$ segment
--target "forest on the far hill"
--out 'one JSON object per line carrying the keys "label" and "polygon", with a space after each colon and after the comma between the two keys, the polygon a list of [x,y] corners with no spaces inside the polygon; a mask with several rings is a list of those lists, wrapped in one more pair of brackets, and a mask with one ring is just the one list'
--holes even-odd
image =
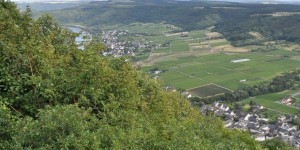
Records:
{"label": "forest on the far hill", "polygon": [[[64,24],[80,24],[88,26],[95,30],[100,31],[104,25],[127,24],[138,22],[147,23],[151,22],[152,23],[164,22],[168,24],[172,24],[181,28],[185,31],[200,29],[204,29],[213,26],[217,27],[213,30],[222,33],[234,46],[241,46],[255,44],[260,44],[266,40],[283,40],[300,43],[300,30],[296,30],[300,27],[299,18],[299,14],[296,13],[292,15],[284,16],[275,16],[269,15],[278,12],[300,12],[300,6],[295,5],[273,4],[266,5],[262,4],[247,4],[224,2],[198,2],[170,1],[167,0],[163,1],[148,1],[144,3],[138,1],[129,3],[123,2],[93,2],[78,7],[57,11],[49,12]],[[248,32],[257,32],[262,35],[263,39],[259,39]]]}

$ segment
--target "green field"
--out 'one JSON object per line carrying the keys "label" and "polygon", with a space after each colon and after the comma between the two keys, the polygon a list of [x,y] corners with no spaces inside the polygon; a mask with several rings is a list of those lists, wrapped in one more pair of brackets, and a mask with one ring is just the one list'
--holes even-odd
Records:
{"label": "green field", "polygon": [[[284,72],[292,70],[300,67],[300,61],[293,60],[288,58],[283,58],[275,56],[269,55],[264,55],[253,53],[230,54],[222,53],[214,54],[199,56],[191,56],[176,58],[172,58],[155,63],[152,67],[156,67],[162,70],[169,70],[159,75],[161,79],[166,85],[170,85],[176,87],[176,88],[187,89],[193,88],[209,84],[214,84],[222,86],[229,89],[234,90],[247,86],[253,85],[263,81],[269,80],[278,75]],[[230,62],[233,60],[244,59],[242,58],[247,58],[252,60],[245,62],[236,63]],[[240,81],[242,80],[247,80],[244,82]]]}
{"label": "green field", "polygon": [[213,47],[214,47],[226,45],[231,44],[228,42],[217,42],[219,43],[214,43],[210,45]]}
{"label": "green field", "polygon": [[157,53],[170,53],[170,47],[161,47],[163,48],[155,49],[154,52]]}
{"label": "green field", "polygon": [[273,93],[271,94],[264,95],[258,96],[257,97],[257,98],[262,99],[268,100],[271,101],[277,101],[282,99],[286,97],[287,95],[283,93]]}
{"label": "green field", "polygon": [[300,112],[299,111],[299,110],[291,106],[284,105],[276,102],[277,101],[265,100],[267,99],[253,98],[249,98],[240,102],[243,104],[249,104],[250,101],[253,101],[260,105],[261,105],[270,109],[278,112],[279,113],[288,113],[292,114]]}
{"label": "green field", "polygon": [[193,38],[194,39],[206,37],[205,32],[207,31],[201,30],[197,30],[199,31],[194,31],[189,33],[189,37]]}
{"label": "green field", "polygon": [[189,47],[187,43],[185,41],[179,40],[177,41],[175,41],[171,42],[171,51],[172,53],[177,52],[182,52],[189,51]]}
{"label": "green field", "polygon": [[256,102],[256,103],[265,107],[269,109],[267,111],[263,111],[263,114],[267,114],[269,117],[272,116],[280,114],[291,113],[299,113],[300,111],[296,107],[296,105],[300,103],[300,95],[295,96],[296,100],[294,104],[288,106],[283,104],[278,103],[278,101],[283,99],[283,98],[292,96],[294,94],[299,92],[300,91],[299,89],[297,90],[287,90],[282,92],[269,94],[258,96],[254,98],[249,98],[240,102],[242,105],[247,106],[251,100]]}

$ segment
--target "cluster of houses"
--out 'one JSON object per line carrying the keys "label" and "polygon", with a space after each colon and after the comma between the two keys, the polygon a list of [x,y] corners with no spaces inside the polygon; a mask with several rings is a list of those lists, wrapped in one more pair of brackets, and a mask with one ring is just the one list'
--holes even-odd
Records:
{"label": "cluster of houses", "polygon": [[[233,128],[249,132],[255,139],[259,141],[263,141],[267,139],[278,138],[282,139],[282,140],[287,142],[297,148],[300,148],[300,131],[296,125],[290,124],[298,117],[295,115],[290,115],[288,118],[285,116],[278,117],[277,121],[269,124],[269,119],[265,118],[261,118],[258,114],[254,113],[246,113],[241,110],[239,111],[233,111],[225,104],[215,102],[212,106],[206,105],[201,106],[201,112],[204,114],[213,113],[218,116],[224,119],[224,126],[227,128]],[[265,108],[261,106],[255,106],[254,109],[261,110]]]}
{"label": "cluster of houses", "polygon": [[103,55],[112,55],[116,57],[126,55],[134,56],[135,54],[136,49],[133,45],[133,47],[129,47],[126,45],[132,45],[131,42],[122,40],[121,41],[119,37],[127,35],[129,33],[126,31],[119,31],[115,30],[113,31],[103,31],[102,34],[102,41],[108,49],[107,51],[103,52]]}
{"label": "cluster of houses", "polygon": [[278,102],[285,105],[291,105],[293,101],[292,97],[287,97],[283,99]]}
{"label": "cluster of houses", "polygon": [[161,44],[155,45],[149,43],[152,41],[147,41],[144,39],[129,39],[125,37],[136,37],[143,36],[139,33],[129,33],[126,29],[125,31],[119,30],[114,30],[112,31],[103,31],[102,34],[102,41],[108,49],[107,51],[103,52],[103,56],[110,55],[115,57],[124,56],[134,56],[140,51],[138,50],[143,48],[145,49],[149,49],[151,52],[151,49],[157,49],[161,47]]}

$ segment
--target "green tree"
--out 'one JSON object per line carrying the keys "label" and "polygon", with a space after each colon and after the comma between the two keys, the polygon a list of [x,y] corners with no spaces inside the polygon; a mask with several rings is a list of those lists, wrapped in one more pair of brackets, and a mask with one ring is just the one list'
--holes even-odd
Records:
{"label": "green tree", "polygon": [[9,108],[4,100],[0,97],[0,124],[1,128],[0,129],[0,149],[4,149],[10,145],[12,143],[8,142],[12,140],[12,135],[16,134],[15,133],[14,130],[15,132],[14,126],[16,122],[17,118],[16,116],[12,114]]}
{"label": "green tree", "polygon": [[1,0],[0,5],[0,97],[0,121],[1,125],[0,136],[1,148],[6,149],[215,149],[260,149],[258,143],[247,133],[235,130],[229,130],[224,128],[221,120],[211,117],[205,117],[200,114],[198,109],[191,106],[189,102],[178,94],[164,91],[159,82],[148,77],[138,71],[124,58],[115,58],[100,56],[99,52],[105,49],[97,38],[87,45],[84,51],[78,49],[74,38],[79,34],[74,34],[63,28],[51,17],[47,15],[41,17],[36,20],[30,18],[28,14],[21,14],[13,3]]}
{"label": "green tree", "polygon": [[242,110],[242,104],[240,103],[235,102],[233,105],[234,109],[237,110]]}
{"label": "green tree", "polygon": [[293,148],[286,143],[281,140],[277,138],[272,138],[274,139],[265,140],[267,141],[262,142],[262,147],[269,150],[292,150]]}
{"label": "green tree", "polygon": [[13,137],[13,149],[25,149],[23,148],[37,149],[97,149],[101,143],[100,137],[97,131],[99,128],[99,123],[97,117],[89,113],[92,110],[86,110],[79,108],[75,105],[69,105],[67,106],[56,106],[52,108],[48,107],[40,111],[36,117],[39,119],[34,119],[30,117],[26,117],[17,121],[16,125],[16,130],[18,131]]}

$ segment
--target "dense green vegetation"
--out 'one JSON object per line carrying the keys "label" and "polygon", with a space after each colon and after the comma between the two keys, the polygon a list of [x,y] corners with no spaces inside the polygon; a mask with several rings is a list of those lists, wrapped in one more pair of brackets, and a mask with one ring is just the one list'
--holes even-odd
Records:
{"label": "dense green vegetation", "polygon": [[[255,16],[251,17],[249,16],[243,19],[239,20],[232,19],[218,24],[214,30],[219,32],[223,34],[229,41],[232,41],[232,44],[236,46],[252,45],[257,44],[262,44],[263,41],[272,40],[285,40],[291,42],[300,43],[300,38],[299,40],[300,35],[297,31],[300,25],[299,19],[299,15],[293,15],[289,16],[277,17],[266,15]],[[264,39],[256,39],[258,38],[248,33],[251,32],[257,32],[261,34]]]}
{"label": "dense green vegetation", "polygon": [[[200,27],[204,28],[213,25],[217,21],[219,17],[213,13],[211,13],[210,9],[205,9],[201,11],[197,8],[193,9],[193,5],[189,3],[176,4],[163,1],[156,1],[150,3],[140,2],[131,3],[103,2],[95,2],[72,9],[63,10],[63,16],[61,11],[57,11],[51,12],[53,14],[61,21],[64,23],[82,23],[94,29],[100,29],[104,25],[125,24],[129,24],[137,22],[150,23],[166,22],[177,26],[184,27],[184,29],[195,29]],[[201,7],[203,4],[208,5],[210,4],[201,3]]]}
{"label": "dense green vegetation", "polygon": [[50,16],[43,16],[34,21],[30,16],[30,8],[22,14],[17,10],[15,4],[1,0],[0,5],[0,132],[0,149],[7,149],[214,149],[261,149],[260,145],[251,138],[248,133],[224,129],[222,122],[214,117],[205,117],[199,114],[199,110],[190,106],[189,102],[175,93],[170,93],[163,90],[158,82],[149,78],[134,68],[123,58],[111,58],[98,55],[104,48],[96,37],[83,51],[78,49],[74,39],[77,35],[63,28]]}
{"label": "dense green vegetation", "polygon": [[[119,24],[129,24],[137,22],[148,23],[159,23],[163,22],[169,24],[175,25],[185,31],[187,30],[204,29],[213,26],[217,27],[213,30],[221,33],[231,42],[236,46],[259,44],[269,40],[283,40],[300,43],[300,31],[296,29],[300,27],[299,18],[300,6],[294,5],[274,5],[229,3],[225,2],[191,2],[162,0],[161,1],[150,0],[146,2],[135,1],[130,3],[122,2],[94,2],[81,6],[61,11],[56,11],[50,12],[53,14],[61,21],[66,24],[80,24],[88,26],[95,30],[102,30],[104,26]],[[272,14],[277,12],[297,12],[294,14],[283,16],[272,16]],[[257,32],[262,35],[259,39],[248,32]]]}

